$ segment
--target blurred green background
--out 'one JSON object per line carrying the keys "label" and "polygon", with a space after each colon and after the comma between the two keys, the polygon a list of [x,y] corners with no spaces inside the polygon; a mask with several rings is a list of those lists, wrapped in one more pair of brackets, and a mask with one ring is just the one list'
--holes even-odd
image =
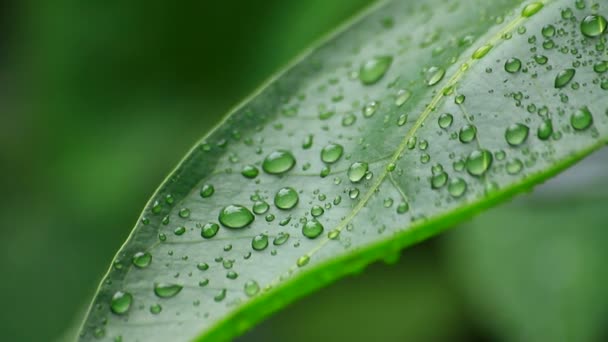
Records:
{"label": "blurred green background", "polygon": [[[0,100],[3,106],[0,128],[0,180],[4,195],[0,211],[0,263],[1,341],[57,341],[80,315],[115,253],[125,239],[149,196],[187,151],[230,108],[326,32],[369,4],[371,0],[243,1],[140,1],[17,0],[0,2]],[[603,262],[608,259],[605,203],[608,196],[602,170],[608,159],[603,153],[543,187],[540,192],[482,215],[471,223],[404,252],[397,265],[374,264],[359,276],[345,279],[297,303],[257,327],[238,341],[303,341],[318,340],[443,341],[447,340],[504,341],[608,341],[608,273]]]}

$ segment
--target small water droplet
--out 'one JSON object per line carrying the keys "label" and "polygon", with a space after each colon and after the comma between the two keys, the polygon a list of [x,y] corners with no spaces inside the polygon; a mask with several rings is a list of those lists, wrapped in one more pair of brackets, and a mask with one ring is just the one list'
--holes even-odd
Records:
{"label": "small water droplet", "polygon": [[574,129],[580,131],[585,130],[591,126],[593,122],[593,117],[591,113],[587,107],[583,107],[575,112],[570,118],[570,123]]}
{"label": "small water droplet", "polygon": [[518,146],[524,143],[527,139],[529,131],[529,127],[523,124],[519,123],[514,123],[516,124],[511,125],[506,129],[505,134],[505,138],[508,144],[512,146]]}
{"label": "small water droplet", "polygon": [[530,17],[532,16],[541,10],[544,6],[545,5],[541,2],[534,2],[525,6],[522,11],[522,16],[525,17]]}
{"label": "small water droplet", "polygon": [[463,143],[468,143],[472,141],[476,138],[477,128],[473,125],[467,124],[461,128],[459,134],[459,140]]}
{"label": "small water droplet", "polygon": [[244,290],[245,294],[249,297],[253,297],[254,296],[259,292],[260,288],[259,284],[256,281],[252,280],[248,280],[244,285]]}
{"label": "small water droplet", "polygon": [[429,68],[427,72],[427,85],[429,86],[433,86],[440,82],[443,78],[445,74],[445,69],[438,67],[432,66],[434,67]]}
{"label": "small water droplet", "polygon": [[246,208],[240,205],[228,205],[222,209],[220,213],[218,218],[221,224],[227,228],[238,229],[246,227],[252,223],[255,218],[253,214]]}
{"label": "small water droplet", "polygon": [[255,236],[252,240],[251,245],[254,250],[259,251],[266,249],[269,243],[268,240],[268,236],[265,234],[260,234]]}
{"label": "small water droplet", "polygon": [[324,212],[324,210],[321,206],[317,205],[314,205],[311,209],[311,214],[313,217],[317,217],[321,216]]}
{"label": "small water droplet", "polygon": [[559,72],[556,77],[555,80],[554,84],[555,88],[562,88],[564,87],[572,80],[576,73],[575,69],[566,69]]}
{"label": "small water droplet", "polygon": [[397,210],[396,210],[398,214],[403,214],[409,211],[409,205],[407,202],[403,201],[402,203],[401,201],[397,207]]}
{"label": "small water droplet", "polygon": [[175,228],[174,233],[175,235],[179,236],[183,235],[186,231],[186,227],[182,226],[179,226]]}
{"label": "small water droplet", "polygon": [[480,59],[484,57],[493,47],[491,44],[486,44],[475,50],[471,57],[474,59]]}
{"label": "small water droplet", "polygon": [[515,175],[519,173],[523,168],[523,163],[520,159],[516,158],[506,163],[506,169],[507,173],[511,175]]}
{"label": "small water droplet", "polygon": [[307,221],[302,228],[302,234],[308,238],[313,239],[319,236],[323,232],[324,228],[322,224],[318,221],[316,219],[312,219]]}
{"label": "small water droplet", "polygon": [[453,121],[453,117],[452,114],[447,113],[443,113],[438,119],[438,124],[440,128],[445,129],[449,128],[451,125]]}
{"label": "small water droplet", "polygon": [[163,283],[155,283],[154,286],[154,292],[158,297],[163,298],[168,298],[173,297],[179,293],[182,290],[183,286],[177,284]]}
{"label": "small water droplet", "polygon": [[377,101],[372,101],[365,105],[362,111],[363,112],[363,116],[367,118],[371,117],[375,114],[377,109],[379,105]]}
{"label": "small water droplet", "polygon": [[361,82],[365,85],[370,85],[374,84],[380,80],[385,74],[388,70],[394,59],[390,56],[378,56],[370,59],[363,63],[360,68],[359,73],[359,78]]}
{"label": "small water droplet", "polygon": [[276,175],[282,174],[292,169],[295,165],[296,161],[293,155],[288,151],[282,150],[278,150],[269,154],[264,160],[262,166],[263,169],[266,173]]}
{"label": "small water droplet", "polygon": [[219,229],[219,225],[215,223],[209,222],[204,225],[201,229],[201,236],[206,239],[212,238],[213,237],[218,233]]}
{"label": "small water droplet", "polygon": [[505,63],[505,67],[504,65],[505,70],[509,73],[515,73],[520,71],[522,65],[521,61],[517,58],[509,58]]}
{"label": "small water droplet", "polygon": [[321,152],[321,160],[326,163],[331,164],[337,162],[341,157],[343,153],[343,146],[339,144],[331,143],[323,147],[323,148]]}
{"label": "small water droplet", "polygon": [[214,297],[214,301],[216,302],[220,302],[224,300],[226,296],[227,292],[227,291],[225,288],[220,290],[219,291]]}
{"label": "small water droplet", "polygon": [[466,192],[467,186],[466,182],[461,178],[457,178],[451,180],[448,186],[448,191],[451,196],[455,198],[459,198],[460,197]]}
{"label": "small water droplet", "polygon": [[492,153],[487,150],[482,149],[473,151],[467,158],[466,163],[466,168],[469,174],[473,176],[481,176],[486,173],[492,164],[493,158]]}
{"label": "small water droplet", "polygon": [[275,194],[274,201],[276,207],[283,210],[288,210],[293,208],[299,201],[299,197],[295,189],[288,187],[284,187]]}
{"label": "small water droplet", "polygon": [[364,162],[356,162],[350,165],[348,172],[348,177],[351,182],[356,183],[360,182],[364,177],[366,174],[368,170],[368,164]]}
{"label": "small water droplet", "polygon": [[402,89],[397,92],[397,93],[395,101],[395,105],[398,107],[401,107],[404,103],[408,101],[412,94],[409,90]]}
{"label": "small water droplet", "polygon": [[259,173],[259,170],[253,165],[248,165],[244,166],[241,172],[242,175],[247,178],[252,179],[257,177]]}
{"label": "small water droplet", "polygon": [[547,119],[542,121],[537,130],[537,135],[539,139],[543,140],[547,140],[553,133],[553,125],[551,119]]}
{"label": "small water droplet", "polygon": [[261,215],[266,213],[269,209],[269,207],[270,207],[268,203],[264,201],[256,201],[253,205],[252,209],[255,214],[257,215]]}
{"label": "small water droplet", "polygon": [[310,260],[310,257],[308,255],[304,255],[300,257],[299,257],[297,261],[297,265],[298,267],[302,267],[308,264]]}
{"label": "small water droplet", "polygon": [[156,315],[162,312],[162,306],[159,304],[154,304],[149,307],[149,309],[150,313]]}
{"label": "small water droplet", "polygon": [[279,246],[285,244],[283,243],[287,242],[291,234],[283,232],[279,232],[275,238],[274,237],[273,243],[275,246]]}
{"label": "small water droplet", "polygon": [[197,264],[197,269],[201,270],[202,271],[208,270],[209,269],[209,265],[206,263],[202,262]]}
{"label": "small water droplet", "polygon": [[213,195],[215,191],[214,186],[209,184],[205,184],[201,189],[200,194],[201,197],[206,198],[207,198]]}
{"label": "small water droplet", "polygon": [[127,313],[131,306],[133,300],[133,296],[130,293],[121,291],[116,291],[112,297],[110,305],[111,310],[114,314],[121,315]]}
{"label": "small water droplet", "polygon": [[181,210],[180,208],[178,215],[182,218],[188,218],[190,215],[190,209],[186,208],[182,208]]}
{"label": "small water droplet", "polygon": [[145,268],[149,266],[152,260],[152,256],[151,253],[147,252],[139,252],[135,253],[132,259],[132,264],[138,268]]}

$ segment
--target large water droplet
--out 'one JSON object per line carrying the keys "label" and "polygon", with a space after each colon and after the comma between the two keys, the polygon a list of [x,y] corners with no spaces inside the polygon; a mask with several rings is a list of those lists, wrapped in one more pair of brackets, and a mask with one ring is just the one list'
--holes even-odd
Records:
{"label": "large water droplet", "polygon": [[520,71],[522,65],[521,60],[520,60],[517,58],[509,58],[505,63],[505,67],[504,65],[505,71],[506,71],[510,73],[515,73],[519,71]]}
{"label": "large water droplet", "polygon": [[528,136],[529,131],[529,127],[525,125],[520,123],[516,123],[508,127],[505,132],[505,138],[508,144],[512,146],[518,146],[524,143]]}
{"label": "large water droplet", "polygon": [[163,283],[155,283],[154,286],[154,293],[159,297],[164,298],[168,298],[173,297],[179,293],[182,290],[183,286],[177,284]]}
{"label": "large water droplet", "polygon": [[303,235],[311,239],[313,239],[319,236],[323,232],[324,228],[322,224],[318,221],[315,219],[311,219],[313,220],[308,220],[304,225],[302,229],[302,231]]}
{"label": "large water droplet", "polygon": [[487,150],[482,149],[473,151],[467,158],[466,163],[466,168],[469,174],[476,176],[481,176],[486,173],[492,164],[493,158],[492,153]]}
{"label": "large water droplet", "polygon": [[593,121],[593,117],[591,113],[587,107],[583,107],[575,112],[570,118],[570,122],[573,128],[580,131],[584,130],[588,128],[592,125]]}
{"label": "large water droplet", "polygon": [[122,315],[128,312],[131,306],[133,299],[132,295],[130,293],[121,291],[117,291],[112,297],[111,301],[110,306],[112,312],[118,315]]}
{"label": "large water droplet", "polygon": [[361,82],[365,85],[370,85],[374,84],[380,80],[385,74],[389,68],[392,62],[393,58],[390,56],[378,56],[368,60],[361,65],[359,72],[359,78]]}
{"label": "large water droplet", "polygon": [[266,173],[273,174],[281,174],[286,172],[292,169],[295,165],[296,161],[293,155],[288,151],[282,150],[278,150],[271,153],[267,156],[263,162],[262,168]]}
{"label": "large water droplet", "polygon": [[145,268],[149,266],[152,260],[152,255],[148,252],[139,252],[135,253],[132,259],[132,264],[138,268]]}
{"label": "large water droplet", "polygon": [[584,18],[581,23],[581,31],[585,36],[593,38],[598,36],[605,32],[608,25],[607,21],[603,16],[599,15],[589,15]]}
{"label": "large water droplet", "polygon": [[201,229],[201,236],[206,239],[207,239],[211,238],[215,236],[219,230],[219,225],[215,223],[206,223]]}
{"label": "large water droplet", "polygon": [[278,191],[275,195],[274,200],[275,206],[280,209],[287,210],[291,209],[298,203],[299,199],[297,192],[293,188],[289,187],[284,187]]}
{"label": "large water droplet", "polygon": [[321,157],[322,161],[329,164],[337,162],[341,157],[343,153],[343,146],[338,144],[331,143],[322,148]]}
{"label": "large water droplet", "polygon": [[440,82],[443,78],[445,74],[445,69],[444,69],[440,67],[434,67],[436,66],[429,68],[427,72],[427,85],[429,86],[433,86]]}
{"label": "large water droplet", "polygon": [[238,229],[246,227],[252,223],[255,218],[253,214],[246,208],[240,205],[228,205],[222,209],[218,217],[221,224],[228,228]]}
{"label": "large water droplet", "polygon": [[576,69],[566,69],[559,72],[556,77],[555,80],[554,84],[555,88],[562,88],[564,87],[572,80],[576,73]]}
{"label": "large water droplet", "polygon": [[348,172],[348,177],[351,182],[356,183],[360,182],[364,177],[366,174],[368,170],[368,164],[364,162],[356,162],[350,165]]}

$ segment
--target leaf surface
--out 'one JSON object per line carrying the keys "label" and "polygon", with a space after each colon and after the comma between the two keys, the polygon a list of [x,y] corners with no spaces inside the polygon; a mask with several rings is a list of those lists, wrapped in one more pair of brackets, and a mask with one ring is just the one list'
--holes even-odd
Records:
{"label": "leaf surface", "polygon": [[[581,21],[590,14],[606,14],[606,7],[588,3],[584,8],[570,0],[533,2],[469,0],[458,1],[434,0],[425,2],[395,1],[381,4],[344,27],[250,97],[195,146],[154,195],[100,287],[79,336],[82,341],[97,339],[131,341],[172,340],[225,340],[234,337],[293,300],[344,275],[355,273],[374,260],[391,260],[400,249],[428,237],[555,174],[606,144],[607,81],[604,70],[606,34],[587,38],[581,31]],[[232,213],[220,220],[221,212]]]}

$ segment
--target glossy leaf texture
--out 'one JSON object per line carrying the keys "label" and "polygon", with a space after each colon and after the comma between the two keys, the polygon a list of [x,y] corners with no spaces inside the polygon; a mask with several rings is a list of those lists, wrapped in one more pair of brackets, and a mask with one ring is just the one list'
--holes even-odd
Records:
{"label": "glossy leaf texture", "polygon": [[602,19],[608,16],[608,5],[602,2],[553,0],[535,2],[468,0],[436,0],[420,2],[396,1],[381,4],[356,19],[307,54],[238,107],[188,154],[147,205],[141,218],[99,288],[79,336],[81,341],[228,340],[292,301],[340,277],[357,272],[374,260],[393,258],[400,249],[432,235],[516,193],[527,190],[604,145],[608,135],[608,91],[606,35]]}

